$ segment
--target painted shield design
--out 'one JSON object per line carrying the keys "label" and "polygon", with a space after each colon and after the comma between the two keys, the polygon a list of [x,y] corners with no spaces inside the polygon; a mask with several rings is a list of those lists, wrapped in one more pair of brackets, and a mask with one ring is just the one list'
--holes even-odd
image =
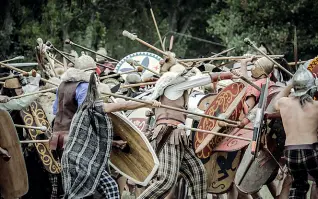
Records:
{"label": "painted shield design", "polygon": [[[237,82],[232,84],[228,86],[219,93],[209,107],[205,112],[205,114],[233,120],[237,120],[241,113],[243,106],[243,102],[245,94],[245,87],[243,83]],[[215,136],[211,134],[207,134],[198,132],[196,132],[194,138],[194,147],[196,151],[198,157],[202,159],[206,159],[212,155],[212,149],[224,138],[219,136]],[[206,118],[202,118],[199,123],[198,128],[200,129],[212,131],[217,132],[224,132],[228,130],[218,126],[217,120],[213,120]]]}
{"label": "painted shield design", "polygon": [[[147,122],[148,118],[146,116],[146,112],[152,110],[149,108],[139,108],[134,110],[127,116],[130,121],[140,130],[143,132],[147,131],[146,130]],[[155,120],[150,120],[153,121]]]}
{"label": "painted shield design", "polygon": [[[44,140],[49,139],[50,136],[52,132],[52,129],[46,117],[46,115],[42,107],[36,102],[32,102],[29,107],[25,108],[19,112],[22,118],[25,125],[30,126],[46,126],[48,130],[44,134],[44,132],[40,130],[30,129],[25,129],[28,133],[29,138],[32,140]],[[53,174],[57,174],[61,172],[61,166],[59,162],[53,156],[48,143],[34,143],[34,145],[37,151],[41,161],[42,162],[44,167],[48,172]]]}
{"label": "painted shield design", "polygon": [[226,193],[231,187],[233,183],[237,169],[239,165],[241,157],[241,151],[237,151],[233,152],[217,152],[212,154],[209,161],[205,164],[204,165],[206,169],[207,175],[207,189],[209,193],[219,194]]}
{"label": "painted shield design", "polygon": [[[139,62],[140,64],[153,70],[159,73],[160,71],[160,66],[159,61],[163,59],[159,56],[155,54],[147,52],[138,52],[128,55],[118,62],[116,66],[114,71],[117,73],[119,73],[132,70],[134,69],[131,65],[126,62],[128,59],[132,59]],[[152,73],[146,70],[145,69],[142,73],[142,79],[152,76]],[[124,78],[126,78],[126,75],[123,75]]]}
{"label": "painted shield design", "polygon": [[2,197],[7,198],[18,198],[24,195],[28,192],[28,179],[26,167],[24,158],[22,152],[21,146],[19,142],[18,136],[11,117],[7,111],[0,110],[0,147],[6,150],[11,158],[7,161],[0,156],[0,188]]}
{"label": "painted shield design", "polygon": [[[247,146],[250,143],[247,141],[230,138],[224,138],[214,149],[214,151],[230,152],[239,150]],[[282,90],[282,87],[272,86],[269,89],[269,93],[267,99],[267,111],[265,112],[271,112],[274,105],[271,100]],[[232,135],[239,136],[252,139],[253,135],[253,131],[251,130],[235,128],[228,134]],[[246,127],[253,128],[253,124],[252,122],[248,124],[247,123]]]}

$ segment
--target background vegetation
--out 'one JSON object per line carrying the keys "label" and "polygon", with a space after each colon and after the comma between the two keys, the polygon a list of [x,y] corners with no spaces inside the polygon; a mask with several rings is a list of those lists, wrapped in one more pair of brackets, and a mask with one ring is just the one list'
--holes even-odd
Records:
{"label": "background vegetation", "polygon": [[[241,55],[251,50],[243,42],[244,37],[249,37],[258,43],[264,42],[275,54],[285,54],[289,61],[293,61],[295,34],[298,41],[298,57],[303,60],[312,58],[318,54],[318,22],[318,1],[308,0],[203,0],[151,0],[152,6],[162,35],[167,37],[167,47],[172,34],[175,38],[174,51],[180,57],[189,57],[208,56],[230,47],[238,47],[230,54]],[[69,37],[74,42],[93,49],[105,46],[110,56],[119,59],[130,53],[149,50],[144,46],[121,35],[122,31],[127,30],[136,34],[145,41],[160,47],[148,5],[148,1],[138,0],[2,0],[0,8],[0,44],[0,58],[3,59],[17,55],[25,55],[29,61],[35,60],[34,51],[36,40],[39,36],[45,41],[49,40],[58,48],[69,52],[70,48],[62,42]]]}

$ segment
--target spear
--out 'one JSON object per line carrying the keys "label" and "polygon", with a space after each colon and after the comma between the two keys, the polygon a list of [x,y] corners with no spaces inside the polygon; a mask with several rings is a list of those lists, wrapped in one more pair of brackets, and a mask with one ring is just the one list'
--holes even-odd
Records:
{"label": "spear", "polygon": [[11,61],[24,59],[24,56],[19,56],[6,60],[0,62],[6,63],[4,62],[10,62]]}
{"label": "spear", "polygon": [[142,72],[143,68],[142,70],[142,67],[137,67],[136,69],[127,71],[125,72],[114,74],[101,77],[100,76],[100,80],[102,80],[108,78],[116,77],[121,75],[137,72]]}
{"label": "spear", "polygon": [[24,125],[14,124],[15,127],[19,128],[34,129],[34,130],[47,131],[47,127],[45,126],[39,126],[41,127],[34,126],[30,126]]}
{"label": "spear", "polygon": [[[238,125],[239,123],[238,121],[228,120],[230,119],[225,119],[217,117],[204,114],[202,114],[190,111],[183,109],[178,108],[166,105],[161,105],[160,108],[164,108],[176,111],[185,113],[194,115],[211,119],[226,122],[232,124]],[[118,98],[122,98],[128,100],[135,101],[141,103],[147,104],[149,105],[153,105],[151,104],[153,103],[142,100],[133,98],[120,95],[112,93],[102,92],[102,94],[112,96]]]}
{"label": "spear", "polygon": [[162,49],[165,50],[161,36],[159,30],[155,17],[152,9],[151,1],[149,0],[150,11],[152,16],[152,18],[154,22],[155,27],[159,38],[159,40],[161,44]]}
{"label": "spear", "polygon": [[252,47],[264,56],[271,61],[276,65],[282,70],[292,77],[293,77],[293,74],[287,70],[273,59],[271,57],[275,55],[270,56],[268,55],[262,51],[253,43],[252,42],[249,38],[245,38],[244,41],[247,44]]}
{"label": "spear", "polygon": [[200,132],[208,134],[211,134],[219,136],[232,138],[235,139],[243,140],[251,142],[253,140],[249,138],[245,138],[240,136],[235,136],[221,133],[205,130],[203,130],[201,129],[188,127],[182,124],[180,124],[176,127],[179,129],[192,130],[190,131]]}
{"label": "spear", "polygon": [[12,97],[9,98],[9,100],[16,99],[29,96],[33,95],[40,94],[48,92],[51,92],[56,90],[56,88],[52,88],[44,90],[43,90],[30,93],[27,93],[25,94]]}
{"label": "spear", "polygon": [[65,42],[65,44],[69,44],[80,48],[86,51],[88,51],[95,54],[99,55],[105,58],[116,62],[116,63],[119,62],[119,61],[115,59],[110,57],[96,52],[88,48],[82,46],[73,42],[69,39],[66,39]]}
{"label": "spear", "polygon": [[137,61],[132,59],[128,59],[125,61],[131,65],[136,66],[134,65],[138,66],[142,67],[142,68],[151,72],[160,77],[161,75],[155,71],[149,68],[144,66]]}
{"label": "spear", "polygon": [[[203,58],[186,59],[179,59],[179,61],[186,62],[193,62],[204,61],[208,61],[225,60],[236,60],[245,59],[249,57],[243,56],[235,56],[221,57],[217,57],[213,56],[215,57]],[[284,57],[284,55],[269,55],[269,57],[278,58]],[[255,56],[255,58],[259,58],[263,57],[262,55],[259,55]]]}

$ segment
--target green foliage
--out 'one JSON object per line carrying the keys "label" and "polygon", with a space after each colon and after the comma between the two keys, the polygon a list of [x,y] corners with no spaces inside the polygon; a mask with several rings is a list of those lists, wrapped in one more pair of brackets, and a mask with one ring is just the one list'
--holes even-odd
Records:
{"label": "green foliage", "polygon": [[220,0],[212,3],[211,8],[215,14],[212,15],[208,21],[209,25],[206,31],[211,35],[216,35],[229,47],[238,47],[234,53],[245,53],[249,50],[243,42],[244,37],[248,37],[259,43],[263,42],[269,46],[274,53],[279,54],[286,54],[289,58],[293,59],[294,36],[294,26],[297,30],[298,46],[299,57],[306,59],[311,58],[317,55],[318,47],[318,43],[317,39],[318,35],[317,31],[312,31],[318,29],[318,25],[314,22],[318,18],[318,14],[314,11],[318,8],[318,2],[309,0],[299,0],[301,1],[286,0],[282,1],[278,0],[265,1],[261,0]]}

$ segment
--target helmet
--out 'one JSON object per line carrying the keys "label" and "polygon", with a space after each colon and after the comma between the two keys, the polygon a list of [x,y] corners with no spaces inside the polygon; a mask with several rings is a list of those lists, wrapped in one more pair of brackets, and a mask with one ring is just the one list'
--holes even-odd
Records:
{"label": "helmet", "polygon": [[106,59],[102,56],[100,56],[102,55],[107,56],[107,52],[105,48],[99,48],[97,52],[97,53],[101,54],[101,55],[96,54],[96,62],[104,62]]}
{"label": "helmet", "polygon": [[171,52],[167,52],[168,54],[168,56],[164,58],[165,59],[160,61],[161,69],[160,67],[161,72],[166,72],[170,70],[170,68],[176,64],[177,64],[176,57],[175,59],[175,54]]}
{"label": "helmet", "polygon": [[274,67],[274,66],[273,62],[266,58],[267,57],[263,57],[254,62],[254,67],[251,71],[252,75],[254,78],[258,78],[263,75],[268,76],[273,71]]}
{"label": "helmet", "polygon": [[93,58],[87,55],[84,54],[82,55],[78,58],[75,61],[74,68],[82,70],[88,69],[92,69],[97,68],[96,65],[96,64]]}
{"label": "helmet", "polygon": [[305,68],[305,65],[301,65],[294,75],[292,80],[293,82],[294,92],[295,90],[294,96],[301,96],[307,94],[311,89],[316,88],[315,81],[315,80],[311,72]]}

